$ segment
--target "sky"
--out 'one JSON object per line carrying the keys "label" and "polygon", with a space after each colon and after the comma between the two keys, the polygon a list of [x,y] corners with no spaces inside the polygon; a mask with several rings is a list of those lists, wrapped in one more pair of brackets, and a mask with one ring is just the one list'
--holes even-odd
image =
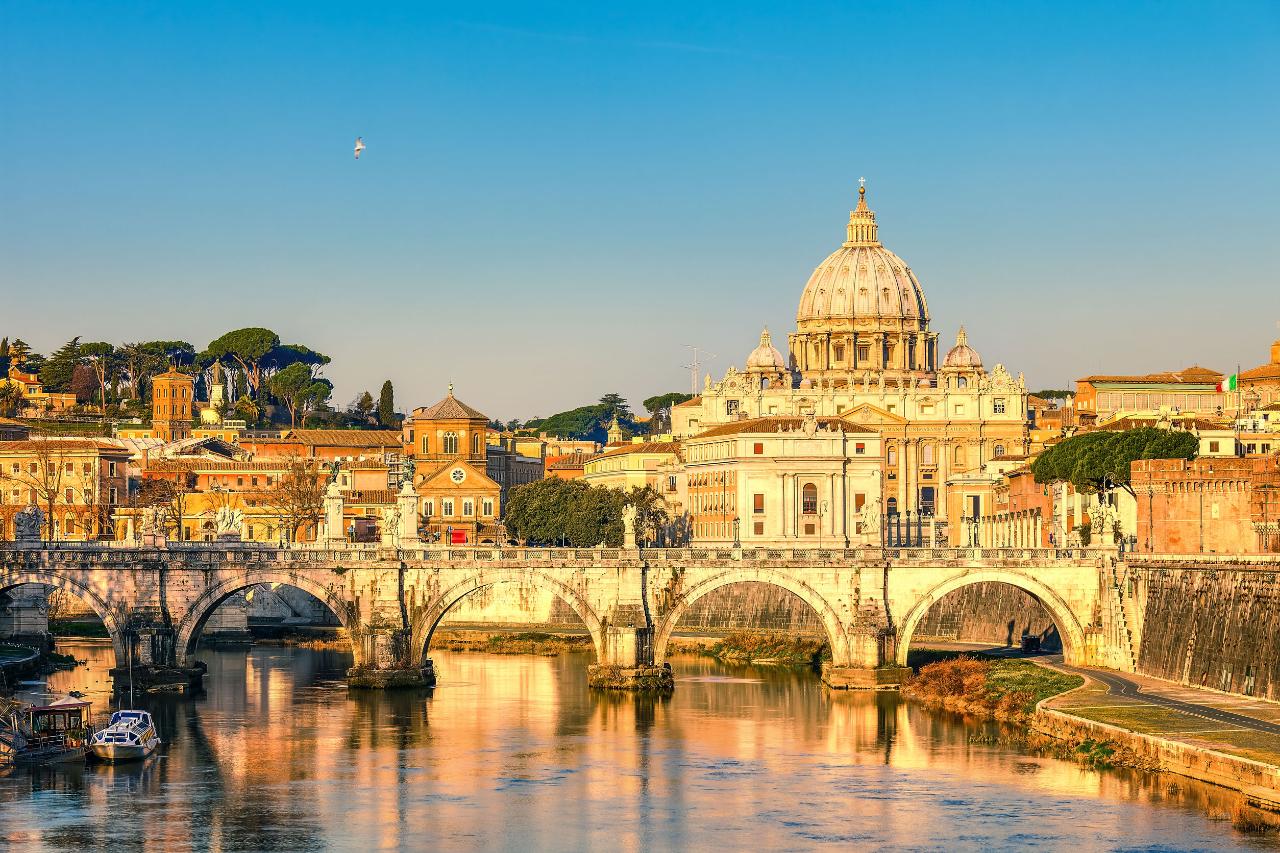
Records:
{"label": "sky", "polygon": [[[621,392],[632,401],[690,386],[689,344],[704,351],[704,373],[742,365],[766,324],[782,350],[811,270],[839,245],[863,175],[884,244],[912,265],[928,297],[934,328],[949,345],[962,322],[988,366],[1000,361],[1035,387],[1069,387],[1080,375],[1177,369],[1196,363],[1227,371],[1262,363],[1280,330],[1280,5],[1273,3],[505,3],[0,3],[0,130],[9,150],[0,168],[0,335],[20,336],[45,353],[76,334],[87,340],[185,339],[200,347],[229,329],[261,325],[330,355],[336,404],[392,379],[400,409],[434,403],[452,381],[459,397],[494,417],[530,419]],[[359,162],[351,154],[356,135],[368,144]]]}

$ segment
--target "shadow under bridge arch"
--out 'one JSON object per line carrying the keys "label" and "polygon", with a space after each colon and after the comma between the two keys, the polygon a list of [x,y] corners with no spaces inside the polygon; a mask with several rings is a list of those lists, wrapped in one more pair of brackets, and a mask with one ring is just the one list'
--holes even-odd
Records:
{"label": "shadow under bridge arch", "polygon": [[543,572],[524,569],[498,570],[480,571],[450,586],[431,599],[423,609],[414,615],[412,622],[412,647],[418,650],[421,660],[425,662],[433,635],[450,610],[471,594],[502,584],[520,584],[551,593],[567,604],[584,624],[590,635],[597,661],[602,660],[603,632],[601,620],[589,602],[573,587]]}
{"label": "shadow under bridge arch", "polygon": [[699,580],[667,602],[660,602],[664,612],[657,616],[654,643],[654,663],[660,666],[665,660],[668,644],[682,617],[701,598],[721,588],[736,584],[761,584],[781,588],[800,599],[813,610],[821,624],[831,649],[834,666],[848,666],[851,661],[851,649],[844,622],[830,602],[809,584],[789,574],[775,570],[738,568],[728,570]]}
{"label": "shadow under bridge arch", "polygon": [[947,580],[934,587],[910,607],[898,633],[897,663],[906,667],[909,648],[914,634],[929,610],[951,592],[976,584],[1004,584],[1020,589],[1034,598],[1054,622],[1061,640],[1064,660],[1069,665],[1084,665],[1086,644],[1083,628],[1068,603],[1044,583],[1028,575],[1009,570],[988,569],[967,572]]}
{"label": "shadow under bridge arch", "polygon": [[201,634],[210,617],[232,595],[255,586],[289,586],[307,593],[321,602],[331,611],[345,630],[350,641],[356,665],[363,664],[363,644],[358,641],[360,622],[340,594],[299,573],[265,569],[249,571],[221,581],[207,588],[187,609],[177,626],[176,650],[181,665],[188,664],[192,655],[196,652]]}
{"label": "shadow under bridge arch", "polygon": [[124,613],[116,613],[103,597],[89,587],[56,571],[39,571],[23,570],[19,571],[0,572],[0,594],[13,588],[29,584],[50,586],[68,593],[86,604],[103,623],[110,637],[117,667],[125,665],[128,657],[121,624],[127,619]]}

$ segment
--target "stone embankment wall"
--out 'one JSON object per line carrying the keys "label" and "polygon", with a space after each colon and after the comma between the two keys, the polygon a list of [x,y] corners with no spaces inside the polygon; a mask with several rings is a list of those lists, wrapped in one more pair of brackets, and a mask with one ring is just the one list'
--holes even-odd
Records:
{"label": "stone embankment wall", "polygon": [[1280,565],[1249,567],[1243,558],[1238,563],[1172,563],[1163,566],[1131,565],[1120,571],[1126,609],[1136,641],[1137,669],[1141,673],[1205,688],[1280,700]]}
{"label": "stone embankment wall", "polygon": [[911,642],[914,647],[933,639],[1013,645],[1018,645],[1024,632],[1041,638],[1042,649],[1061,650],[1061,644],[1057,629],[1052,619],[1035,597],[1009,584],[983,582],[959,589],[945,596],[932,606],[917,627]]}

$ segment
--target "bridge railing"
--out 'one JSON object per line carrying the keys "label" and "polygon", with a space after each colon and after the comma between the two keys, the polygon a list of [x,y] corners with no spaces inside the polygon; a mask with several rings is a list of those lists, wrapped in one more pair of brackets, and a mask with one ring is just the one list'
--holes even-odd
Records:
{"label": "bridge railing", "polygon": [[1027,564],[1096,562],[1115,551],[1081,548],[885,548],[755,547],[749,548],[697,547],[651,549],[463,546],[420,543],[402,549],[375,543],[310,543],[281,546],[272,543],[210,542],[169,542],[161,547],[118,542],[9,543],[0,548],[0,562],[29,561],[29,554],[40,553],[44,564],[60,562],[124,565],[136,562],[173,563],[175,559],[199,565],[242,564],[329,565],[391,564],[400,563],[452,565],[506,564],[532,566],[634,563],[643,561],[651,565],[723,564],[728,563],[783,564],[790,566],[836,566],[847,565],[967,563],[992,564]]}

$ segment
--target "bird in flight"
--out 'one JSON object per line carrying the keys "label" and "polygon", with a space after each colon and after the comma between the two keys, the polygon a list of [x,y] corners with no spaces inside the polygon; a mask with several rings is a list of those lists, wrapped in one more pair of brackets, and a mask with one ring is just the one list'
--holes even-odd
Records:
{"label": "bird in flight", "polygon": [[365,150],[366,146],[361,137],[357,137],[354,148],[354,156],[357,160],[360,158],[361,152]]}

